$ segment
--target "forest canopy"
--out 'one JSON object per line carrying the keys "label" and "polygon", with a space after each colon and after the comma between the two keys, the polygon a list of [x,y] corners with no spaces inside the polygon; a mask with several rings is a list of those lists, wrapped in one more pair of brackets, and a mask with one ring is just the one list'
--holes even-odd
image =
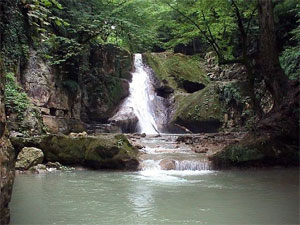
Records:
{"label": "forest canopy", "polygon": [[[21,3],[24,11],[28,16],[33,34],[40,39],[44,46],[45,56],[52,60],[54,64],[59,64],[81,51],[86,43],[114,44],[134,52],[157,51],[173,50],[188,54],[204,53],[210,50],[214,51],[217,55],[220,63],[234,62],[255,54],[258,47],[259,24],[258,19],[257,0],[246,1],[242,0],[202,0],[197,1],[175,0],[76,0],[22,0]],[[281,55],[281,63],[286,72],[290,77],[295,79],[299,73],[299,22],[300,18],[299,11],[300,5],[297,0],[286,0],[284,1],[274,1],[274,8],[276,28],[276,34],[278,45]]]}

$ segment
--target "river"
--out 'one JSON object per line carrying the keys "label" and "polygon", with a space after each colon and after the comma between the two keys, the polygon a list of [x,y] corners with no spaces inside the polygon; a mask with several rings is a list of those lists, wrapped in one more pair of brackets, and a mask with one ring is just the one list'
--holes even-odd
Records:
{"label": "river", "polygon": [[200,171],[178,171],[148,170],[136,172],[118,172],[82,170],[77,170],[66,172],[54,172],[46,174],[20,174],[16,177],[11,205],[12,224],[122,224],[299,224],[299,169],[264,169],[252,170]]}

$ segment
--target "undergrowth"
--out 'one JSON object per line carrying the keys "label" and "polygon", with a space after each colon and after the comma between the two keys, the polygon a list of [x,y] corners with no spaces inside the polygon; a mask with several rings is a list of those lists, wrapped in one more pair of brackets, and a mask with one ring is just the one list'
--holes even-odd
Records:
{"label": "undergrowth", "polygon": [[22,87],[18,84],[15,76],[14,73],[7,73],[6,76],[5,98],[5,102],[6,108],[12,112],[13,112],[17,113],[17,117],[21,120],[30,103],[27,95],[24,91]]}

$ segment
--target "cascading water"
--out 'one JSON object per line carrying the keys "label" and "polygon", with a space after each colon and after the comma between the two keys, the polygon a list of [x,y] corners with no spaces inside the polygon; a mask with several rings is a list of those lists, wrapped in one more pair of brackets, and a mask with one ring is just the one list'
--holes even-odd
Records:
{"label": "cascading water", "polygon": [[148,137],[138,139],[142,146],[146,146],[142,151],[141,160],[141,164],[140,166],[141,170],[140,174],[145,177],[145,179],[165,181],[168,182],[168,181],[181,180],[183,176],[187,176],[211,173],[211,166],[207,158],[198,153],[191,150],[191,146],[184,143],[177,143],[178,135],[170,134],[163,134],[159,137],[147,136]]}
{"label": "cascading water", "polygon": [[[187,175],[203,173],[203,171],[207,172],[210,168],[208,161],[202,158],[199,158],[199,155],[191,150],[189,146],[184,145],[180,147],[176,141],[177,135],[163,134],[159,137],[150,135],[143,139],[139,139],[145,147],[142,151],[145,153],[141,159],[141,168],[144,175],[161,179],[174,179],[169,175],[176,174]],[[130,94],[124,102],[116,115],[111,119],[116,121],[119,118],[123,118],[129,120],[134,114],[138,119],[137,129],[140,133],[153,134],[157,134],[164,123],[164,118],[167,118],[165,114],[167,110],[164,106],[162,98],[157,96],[150,78],[151,72],[143,63],[141,54],[135,54],[134,61],[135,70],[132,74],[132,80],[129,87]],[[163,165],[163,161],[171,163],[171,168],[166,169]]]}
{"label": "cascading water", "polygon": [[[159,133],[159,129],[155,119],[155,111],[158,112],[163,109],[163,107],[159,99],[160,97],[156,96],[155,92],[150,79],[150,73],[144,65],[142,61],[142,54],[135,54],[134,59],[134,65],[135,69],[132,75],[132,80],[129,86],[130,95],[126,99],[122,105],[117,113],[109,120],[114,121],[122,120],[129,121],[134,121],[134,117],[138,119],[137,130],[133,129],[130,129],[131,133],[137,131],[141,133],[151,134],[155,134]],[[163,117],[163,115],[159,115],[159,117]],[[160,108],[160,110],[156,109]]]}
{"label": "cascading water", "polygon": [[138,118],[139,122],[138,121],[139,131],[142,133],[150,134],[154,134],[158,133],[158,130],[156,122],[154,118],[154,113],[152,107],[151,101],[153,101],[155,94],[150,81],[149,75],[145,69],[142,60],[142,54],[135,54],[134,61],[135,70],[132,74],[132,81],[130,84],[130,95],[128,99],[128,104],[129,102],[132,108],[133,108],[134,112]]}

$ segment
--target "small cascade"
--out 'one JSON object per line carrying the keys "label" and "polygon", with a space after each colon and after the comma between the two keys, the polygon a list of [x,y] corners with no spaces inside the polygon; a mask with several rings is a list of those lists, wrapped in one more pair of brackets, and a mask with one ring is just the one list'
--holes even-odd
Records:
{"label": "small cascade", "polygon": [[183,143],[176,142],[176,139],[178,139],[178,135],[168,134],[162,134],[161,137],[150,136],[148,137],[137,139],[145,147],[140,151],[144,154],[141,157],[141,163],[140,167],[143,175],[152,176],[161,176],[162,174],[170,176],[175,175],[195,175],[201,173],[203,174],[211,171],[211,165],[207,157],[203,154],[196,153],[192,150],[190,145]]}
{"label": "small cascade", "polygon": [[[171,160],[174,161],[174,169],[172,170],[183,171],[191,171],[210,170],[211,168],[209,162],[206,160],[181,160],[183,161],[177,160]],[[141,169],[144,170],[163,170],[160,165],[160,162],[163,160],[144,160],[141,164]]]}
{"label": "small cascade", "polygon": [[202,160],[196,161],[182,160],[184,161],[175,161],[175,169],[178,170],[209,170],[210,168],[209,162],[207,161]]}
{"label": "small cascade", "polygon": [[144,170],[161,170],[161,168],[159,164],[160,160],[145,160],[141,162],[141,169]]}

